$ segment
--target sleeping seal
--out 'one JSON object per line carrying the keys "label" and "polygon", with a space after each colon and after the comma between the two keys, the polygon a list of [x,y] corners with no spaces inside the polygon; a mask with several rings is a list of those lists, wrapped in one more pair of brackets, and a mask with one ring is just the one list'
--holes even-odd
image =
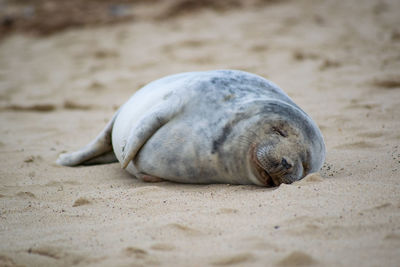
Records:
{"label": "sleeping seal", "polygon": [[119,109],[101,133],[89,144],[76,152],[61,155],[56,162],[61,165],[72,166],[83,164],[98,164],[119,161],[124,169],[138,178],[148,181],[157,181],[166,180],[185,183],[209,183],[254,184],[262,186],[276,186],[282,183],[292,183],[321,168],[325,158],[325,145],[321,132],[313,120],[280,89],[274,84],[259,76],[238,70],[217,70],[213,71],[184,73],[168,76],[150,83],[139,90]]}

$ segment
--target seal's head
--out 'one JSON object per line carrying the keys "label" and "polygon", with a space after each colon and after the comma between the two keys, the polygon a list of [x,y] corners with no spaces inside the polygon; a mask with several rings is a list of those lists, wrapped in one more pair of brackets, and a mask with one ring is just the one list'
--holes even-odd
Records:
{"label": "seal's head", "polygon": [[283,109],[280,103],[279,112],[271,115],[264,121],[255,134],[254,142],[250,145],[249,152],[250,165],[253,173],[262,184],[272,186],[277,186],[283,183],[289,184],[301,179],[310,173],[318,171],[321,167],[325,158],[325,147],[322,135],[313,121],[301,110],[295,107],[290,107]]}

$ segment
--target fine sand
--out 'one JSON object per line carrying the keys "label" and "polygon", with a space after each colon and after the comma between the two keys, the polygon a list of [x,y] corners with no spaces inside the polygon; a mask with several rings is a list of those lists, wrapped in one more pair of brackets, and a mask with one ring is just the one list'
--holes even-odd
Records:
{"label": "fine sand", "polygon": [[[5,37],[0,46],[0,266],[154,266],[232,266],[400,266],[400,2],[395,0],[301,1],[273,1],[234,8],[203,8],[166,18],[139,18],[121,24],[68,30],[41,37],[19,32]],[[150,184],[138,181],[115,164],[73,168],[58,166],[54,163],[60,153],[78,149],[96,136],[113,114],[138,88],[157,78],[179,72],[224,68],[239,69],[262,75],[279,85],[315,120],[323,132],[327,147],[327,160],[321,172],[296,183],[272,188],[226,185],[189,185],[166,182]],[[149,12],[144,2],[137,9]]]}

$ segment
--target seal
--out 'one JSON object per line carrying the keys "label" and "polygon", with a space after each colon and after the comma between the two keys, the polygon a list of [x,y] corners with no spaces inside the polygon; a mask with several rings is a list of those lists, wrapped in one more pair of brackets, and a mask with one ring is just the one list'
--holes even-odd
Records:
{"label": "seal", "polygon": [[67,154],[61,154],[57,161],[59,165],[72,166],[83,164],[99,164],[119,161],[122,167],[139,179],[152,182],[166,180],[184,183],[203,183],[253,184],[261,186],[276,186],[282,183],[292,183],[320,169],[325,159],[325,146],[322,134],[314,121],[277,86],[271,82],[257,75],[237,70],[213,70],[215,71],[181,73],[165,77],[150,83],[139,90],[119,109],[100,134],[90,143],[78,151]]}

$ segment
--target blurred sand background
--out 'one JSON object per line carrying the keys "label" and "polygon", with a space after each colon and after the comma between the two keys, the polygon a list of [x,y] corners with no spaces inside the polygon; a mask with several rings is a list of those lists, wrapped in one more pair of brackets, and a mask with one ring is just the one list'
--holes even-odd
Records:
{"label": "blurred sand background", "polygon": [[[221,1],[193,0],[111,1],[1,0],[0,5],[1,25],[0,42],[0,266],[232,266],[400,266],[400,1],[392,0],[349,1],[285,0]],[[223,185],[188,185],[165,182],[153,184],[140,182],[122,170],[119,164],[72,168],[57,166],[54,161],[61,152],[73,151],[89,142],[105,125],[116,109],[144,84],[166,75],[180,72],[224,68],[240,69],[261,75],[278,84],[317,122],[323,132],[328,150],[326,162],[320,173],[296,183],[275,188]]]}

